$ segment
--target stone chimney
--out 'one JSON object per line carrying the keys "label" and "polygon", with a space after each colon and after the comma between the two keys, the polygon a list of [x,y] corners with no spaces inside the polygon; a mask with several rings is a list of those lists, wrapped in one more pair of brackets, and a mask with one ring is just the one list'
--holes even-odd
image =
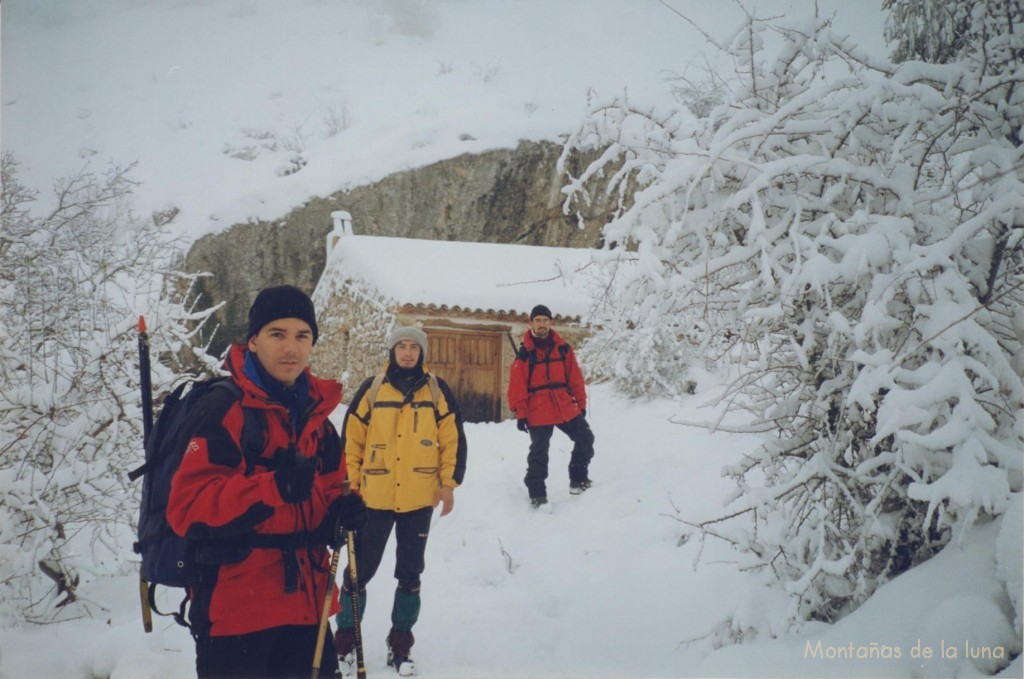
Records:
{"label": "stone chimney", "polygon": [[348,235],[353,235],[353,226],[352,217],[350,213],[346,211],[335,211],[330,214],[333,220],[333,229],[327,236],[326,248],[329,255],[342,237]]}

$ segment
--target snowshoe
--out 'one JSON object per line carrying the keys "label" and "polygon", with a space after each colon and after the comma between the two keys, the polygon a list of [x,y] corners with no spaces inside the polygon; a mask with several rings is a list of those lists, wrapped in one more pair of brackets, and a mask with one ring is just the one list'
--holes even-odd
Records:
{"label": "snowshoe", "polygon": [[357,675],[357,661],[355,652],[353,651],[339,657],[339,671],[341,676],[346,678]]}
{"label": "snowshoe", "polygon": [[404,677],[415,676],[417,672],[414,661],[410,657],[397,655],[390,651],[388,653],[387,664],[395,669],[398,675]]}
{"label": "snowshoe", "polygon": [[340,629],[335,634],[335,648],[337,652],[339,660],[339,668],[343,677],[347,677],[355,674],[357,662],[356,653],[356,640],[354,630]]}
{"label": "snowshoe", "polygon": [[530,499],[532,507],[537,508],[547,504],[548,500],[546,496],[541,496],[537,497],[534,497]]}
{"label": "snowshoe", "polygon": [[387,637],[387,665],[393,667],[400,676],[414,676],[416,672],[415,664],[409,654],[414,641],[414,637],[411,631],[399,630],[392,628]]}
{"label": "snowshoe", "polygon": [[592,481],[588,478],[581,481],[570,483],[570,494],[575,495],[581,494],[592,486]]}

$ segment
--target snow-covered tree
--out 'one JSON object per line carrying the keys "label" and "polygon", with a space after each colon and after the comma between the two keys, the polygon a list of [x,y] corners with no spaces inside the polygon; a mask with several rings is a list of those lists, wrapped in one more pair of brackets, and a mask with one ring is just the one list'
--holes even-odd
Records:
{"label": "snow-covered tree", "polygon": [[[988,61],[986,68],[993,73],[1006,73],[1019,57],[1019,47],[1016,57],[1004,50],[1009,42],[1002,45],[989,43],[991,39],[1010,35],[1018,28],[1024,8],[1021,0],[882,0],[882,8],[888,15],[884,33],[886,40],[895,46],[892,56],[894,62],[917,60],[933,63],[948,63],[964,60]],[[989,51],[994,46],[997,52]]]}
{"label": "snow-covered tree", "polygon": [[726,472],[738,485],[726,511],[692,519],[697,533],[729,540],[740,552],[744,568],[759,570],[786,600],[774,619],[736,616],[724,634],[733,639],[776,633],[806,619],[835,620],[859,604],[881,583],[922,560],[981,520],[1001,514],[1022,484],[1024,293],[1024,152],[1019,141],[1024,118],[1024,31],[1019,2],[966,2],[969,42],[951,47],[949,63],[892,62],[859,48],[818,19],[787,27],[751,19],[721,46],[737,64],[728,99],[699,120],[686,112],[643,109],[623,97],[601,102],[568,141],[563,159],[582,149],[604,148],[600,158],[568,182],[566,209],[585,204],[596,189],[620,194],[620,211],[605,228],[608,294],[591,347],[616,346],[617,359],[603,358],[601,367],[629,386],[678,393],[685,376],[682,355],[720,365],[729,359],[734,375],[710,427],[762,432],[763,446]]}
{"label": "snow-covered tree", "polygon": [[140,313],[145,315],[152,331],[154,392],[162,392],[178,379],[182,369],[198,369],[208,361],[191,344],[192,333],[210,312],[192,313],[187,304],[192,277],[172,269],[176,245],[155,221],[136,218],[130,211],[131,183],[127,169],[114,167],[100,174],[87,170],[56,183],[52,207],[42,214],[33,214],[38,196],[19,182],[15,158],[5,152],[2,157],[2,230],[0,234],[0,618],[47,621],[91,612],[87,583],[93,575],[115,573],[132,560],[131,542],[137,513],[139,485],[128,482],[126,473],[140,464],[143,456],[139,361],[136,329]]}

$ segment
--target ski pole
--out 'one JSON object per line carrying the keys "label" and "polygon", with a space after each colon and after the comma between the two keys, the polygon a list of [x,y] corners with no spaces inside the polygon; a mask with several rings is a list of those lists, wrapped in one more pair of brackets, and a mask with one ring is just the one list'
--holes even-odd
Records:
{"label": "ski pole", "polygon": [[359,608],[359,588],[356,559],[355,538],[354,532],[350,530],[346,532],[349,563],[349,571],[351,592],[350,592],[356,642],[357,668],[357,679],[366,679],[366,672],[364,662],[364,657]]}
{"label": "ski pole", "polygon": [[342,528],[341,523],[337,522],[335,526],[335,543],[339,545],[333,551],[330,567],[330,574],[320,620],[318,635],[312,666],[312,679],[318,679],[320,668],[325,636],[327,630],[330,610],[333,598],[334,584],[336,578],[340,556],[340,535]]}
{"label": "ski pole", "polygon": [[[144,450],[149,441],[153,417],[151,375],[149,341],[146,323],[144,317],[140,315],[138,323],[138,336],[141,396],[143,422]],[[152,612],[148,596],[149,584],[145,577],[142,566],[140,563],[139,580],[139,589],[143,623],[145,633],[151,633],[153,628],[152,623]]]}

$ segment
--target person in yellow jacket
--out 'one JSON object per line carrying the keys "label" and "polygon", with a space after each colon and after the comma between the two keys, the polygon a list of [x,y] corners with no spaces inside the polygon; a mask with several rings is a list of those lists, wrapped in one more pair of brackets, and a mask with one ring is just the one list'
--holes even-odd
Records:
{"label": "person in yellow jacket", "polygon": [[[424,369],[428,337],[416,327],[399,326],[388,336],[389,358],[383,378],[368,378],[354,395],[343,424],[342,437],[351,489],[361,495],[367,506],[368,520],[357,536],[356,549],[360,614],[365,607],[365,585],[371,580],[379,566],[392,530],[397,542],[395,576],[398,582],[392,609],[392,627],[387,637],[388,663],[404,677],[416,672],[409,652],[414,642],[412,631],[420,612],[420,578],[425,566],[424,555],[433,509],[441,504],[440,516],[445,516],[454,508],[454,489],[462,483],[466,465],[467,447],[461,415],[453,393],[445,382]],[[352,666],[356,641],[349,574],[346,568],[335,642],[341,661]]]}

